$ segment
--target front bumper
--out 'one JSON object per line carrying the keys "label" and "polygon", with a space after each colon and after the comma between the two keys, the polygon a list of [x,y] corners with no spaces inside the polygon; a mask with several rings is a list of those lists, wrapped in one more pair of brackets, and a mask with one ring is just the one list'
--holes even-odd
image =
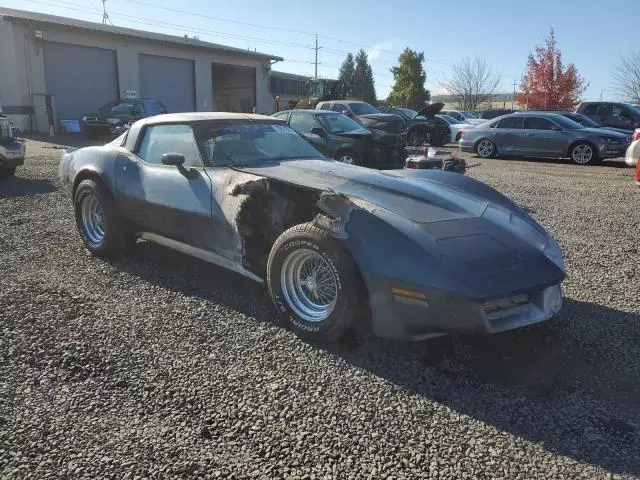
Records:
{"label": "front bumper", "polygon": [[624,143],[614,143],[616,144],[609,143],[605,143],[600,145],[599,149],[600,157],[603,158],[613,158],[624,157],[628,144]]}
{"label": "front bumper", "polygon": [[562,304],[562,292],[560,284],[527,289],[501,299],[470,299],[456,294],[410,285],[403,286],[407,291],[424,293],[424,298],[412,298],[392,293],[392,283],[383,281],[370,297],[374,333],[381,337],[412,341],[417,341],[443,334],[491,334],[519,328],[545,321],[551,318],[560,311]]}
{"label": "front bumper", "polygon": [[26,150],[25,145],[21,143],[5,146],[0,146],[0,168],[11,168],[25,164],[24,163],[25,154]]}

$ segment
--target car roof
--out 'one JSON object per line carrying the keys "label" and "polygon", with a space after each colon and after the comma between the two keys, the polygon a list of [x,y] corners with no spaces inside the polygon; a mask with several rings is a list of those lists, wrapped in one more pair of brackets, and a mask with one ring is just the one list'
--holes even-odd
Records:
{"label": "car roof", "polygon": [[277,122],[281,120],[271,116],[256,114],[250,114],[223,112],[187,112],[185,113],[174,113],[157,115],[141,120],[147,125],[174,123],[180,123],[211,120],[233,120],[266,121],[273,121]]}
{"label": "car roof", "polygon": [[329,110],[313,109],[292,109],[290,110],[286,110],[275,112],[275,114],[285,113],[298,112],[302,112],[316,114],[337,114],[338,112],[333,111]]}
{"label": "car roof", "polygon": [[367,103],[367,102],[355,100],[330,100],[328,101],[324,101],[320,102],[320,104],[325,103],[332,103],[351,104],[358,104]]}

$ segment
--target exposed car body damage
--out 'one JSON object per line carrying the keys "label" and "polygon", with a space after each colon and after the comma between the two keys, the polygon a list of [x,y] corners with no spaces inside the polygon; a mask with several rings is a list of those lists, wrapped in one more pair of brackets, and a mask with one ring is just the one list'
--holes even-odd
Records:
{"label": "exposed car body damage", "polygon": [[[506,197],[485,184],[467,176],[439,170],[404,169],[382,172],[321,158],[290,159],[229,166],[177,167],[167,165],[147,166],[133,152],[145,124],[162,121],[154,117],[134,124],[125,138],[102,147],[93,147],[63,153],[59,177],[73,190],[81,179],[93,176],[103,183],[141,236],[234,270],[255,280],[267,279],[267,263],[276,241],[292,227],[308,224],[327,232],[353,260],[365,286],[374,332],[387,338],[420,339],[434,334],[460,332],[498,332],[548,319],[561,308],[562,298],[560,285],[564,278],[563,254],[555,241],[526,213]],[[279,128],[284,123],[268,119]]]}

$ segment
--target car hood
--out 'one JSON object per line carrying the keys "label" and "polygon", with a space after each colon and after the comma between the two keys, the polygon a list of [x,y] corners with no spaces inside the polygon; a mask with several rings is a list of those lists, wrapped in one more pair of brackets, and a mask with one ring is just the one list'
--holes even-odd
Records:
{"label": "car hood", "polygon": [[629,137],[633,135],[633,130],[624,129],[612,127],[600,126],[596,129],[603,130],[617,132]]}
{"label": "car hood", "polygon": [[432,117],[438,113],[444,107],[444,103],[436,102],[437,103],[430,104],[426,106],[422,109],[418,111],[415,118],[419,116]]}
{"label": "car hood", "polygon": [[470,194],[454,187],[450,187],[440,181],[433,181],[426,178],[409,178],[362,167],[353,166],[334,161],[311,160],[291,160],[279,162],[270,162],[253,166],[233,167],[236,170],[297,185],[316,190],[335,192],[363,200],[372,205],[372,208],[380,207],[415,223],[427,223],[483,216],[489,200],[480,196]]}
{"label": "car hood", "polygon": [[608,129],[600,128],[586,128],[581,131],[584,131],[590,133],[609,136],[613,137],[626,139],[630,135],[627,135],[614,131]]}
{"label": "car hood", "polygon": [[360,138],[368,136],[372,136],[372,132],[364,128],[360,128],[355,130],[343,132],[332,132],[331,134],[333,135],[350,138]]}

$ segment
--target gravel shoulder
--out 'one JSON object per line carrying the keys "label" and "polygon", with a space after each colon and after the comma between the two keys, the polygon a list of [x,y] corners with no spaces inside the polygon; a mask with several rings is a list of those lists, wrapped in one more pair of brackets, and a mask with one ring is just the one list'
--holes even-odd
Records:
{"label": "gravel shoulder", "polygon": [[470,160],[481,165],[467,172],[512,197],[546,227],[562,245],[567,261],[566,300],[558,320],[493,337],[459,337],[417,344],[395,343],[357,335],[329,348],[307,344],[280,326],[264,288],[215,266],[140,241],[129,256],[111,262],[92,258],[83,250],[73,219],[70,199],[56,178],[60,150],[51,142],[29,140],[26,163],[12,180],[0,180],[0,479],[88,478],[336,478],[340,479],[585,478],[640,478],[640,208],[632,171],[617,160],[588,168],[552,160]]}

